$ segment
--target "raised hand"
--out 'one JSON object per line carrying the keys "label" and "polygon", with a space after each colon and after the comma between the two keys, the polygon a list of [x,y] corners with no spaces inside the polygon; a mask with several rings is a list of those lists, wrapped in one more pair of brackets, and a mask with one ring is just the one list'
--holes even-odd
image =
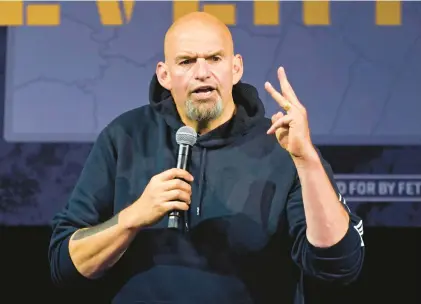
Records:
{"label": "raised hand", "polygon": [[286,113],[280,111],[272,116],[272,126],[268,129],[267,134],[275,134],[280,145],[290,153],[292,157],[299,158],[305,158],[307,153],[313,152],[314,150],[311,140],[306,110],[304,106],[301,104],[287,79],[284,68],[281,66],[278,70],[278,76],[282,93],[276,91],[272,85],[268,82],[265,83],[265,88],[272,97]]}

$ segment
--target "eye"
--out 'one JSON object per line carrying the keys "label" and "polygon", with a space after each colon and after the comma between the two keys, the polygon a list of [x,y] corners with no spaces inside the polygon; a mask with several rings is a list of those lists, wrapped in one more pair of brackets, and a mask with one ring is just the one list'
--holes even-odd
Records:
{"label": "eye", "polygon": [[219,56],[212,56],[211,59],[212,61],[217,62],[221,60],[221,57]]}
{"label": "eye", "polygon": [[194,63],[194,59],[187,59],[182,61],[178,64],[183,65],[187,65],[193,63]]}

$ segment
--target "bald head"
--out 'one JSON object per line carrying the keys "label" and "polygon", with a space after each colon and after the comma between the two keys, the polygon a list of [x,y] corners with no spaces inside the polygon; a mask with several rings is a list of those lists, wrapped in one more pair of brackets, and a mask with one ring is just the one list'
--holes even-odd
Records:
{"label": "bald head", "polygon": [[203,12],[195,12],[183,16],[171,25],[166,34],[164,44],[165,62],[160,61],[157,65],[156,73],[158,80],[163,87],[170,91],[181,118],[184,123],[201,130],[209,130],[228,120],[234,111],[235,107],[232,95],[232,88],[241,78],[243,71],[242,59],[240,54],[234,55],[233,40],[230,32],[227,26],[214,16]]}
{"label": "bald head", "polygon": [[204,35],[205,38],[209,32],[216,33],[223,41],[225,50],[229,55],[233,55],[234,51],[232,36],[229,29],[221,20],[210,14],[203,12],[193,12],[183,16],[175,21],[170,27],[165,35],[164,44],[164,52],[166,60],[172,57],[174,46],[178,41],[179,39],[188,34]]}

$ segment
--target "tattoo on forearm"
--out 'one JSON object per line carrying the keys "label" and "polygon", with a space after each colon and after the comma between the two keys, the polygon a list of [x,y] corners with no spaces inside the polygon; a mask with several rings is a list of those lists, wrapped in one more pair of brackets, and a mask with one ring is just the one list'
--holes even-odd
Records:
{"label": "tattoo on forearm", "polygon": [[105,230],[117,224],[118,222],[118,215],[115,215],[115,216],[108,220],[98,225],[85,229],[80,230],[75,233],[73,237],[73,240],[79,240],[90,236]]}

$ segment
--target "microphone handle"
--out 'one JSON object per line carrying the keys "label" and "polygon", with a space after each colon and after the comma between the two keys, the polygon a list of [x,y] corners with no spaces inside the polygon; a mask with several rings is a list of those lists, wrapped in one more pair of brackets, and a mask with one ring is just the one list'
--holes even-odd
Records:
{"label": "microphone handle", "polygon": [[[187,161],[190,147],[189,145],[181,144],[180,143],[178,154],[177,164],[177,168],[186,170],[187,165]],[[180,211],[176,210],[171,212],[170,213],[169,215],[168,228],[177,228],[175,229],[182,228]]]}
{"label": "microphone handle", "polygon": [[187,164],[187,160],[189,153],[190,146],[189,145],[181,144],[179,148],[177,163],[177,168],[178,168],[186,170]]}

